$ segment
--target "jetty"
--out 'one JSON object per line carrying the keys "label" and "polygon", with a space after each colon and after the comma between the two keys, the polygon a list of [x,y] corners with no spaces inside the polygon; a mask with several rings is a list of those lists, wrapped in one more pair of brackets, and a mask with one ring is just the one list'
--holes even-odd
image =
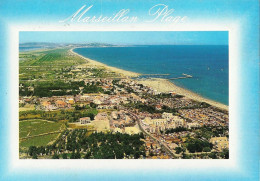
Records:
{"label": "jetty", "polygon": [[180,79],[192,78],[194,76],[186,74],[183,73],[182,75],[184,76],[173,78],[169,78],[169,80],[173,80]]}

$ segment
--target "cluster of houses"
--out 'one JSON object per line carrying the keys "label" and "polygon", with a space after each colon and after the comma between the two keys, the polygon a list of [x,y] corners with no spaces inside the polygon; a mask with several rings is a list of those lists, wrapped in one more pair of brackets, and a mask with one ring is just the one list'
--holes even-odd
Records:
{"label": "cluster of houses", "polygon": [[[117,132],[131,134],[136,134],[141,132],[136,122],[126,108],[121,109],[123,105],[130,103],[140,103],[154,105],[157,110],[161,110],[163,105],[173,108],[180,108],[185,107],[185,109],[178,109],[179,116],[172,113],[158,113],[138,112],[138,116],[141,121],[141,125],[148,133],[152,134],[165,143],[173,151],[180,143],[184,141],[183,138],[194,133],[190,131],[185,131],[174,133],[165,134],[165,131],[181,127],[189,129],[196,128],[206,125],[211,125],[216,126],[220,125],[224,126],[228,126],[228,114],[214,110],[211,107],[207,108],[187,109],[199,103],[184,97],[169,97],[158,99],[152,96],[144,99],[142,95],[145,94],[155,95],[159,93],[151,88],[137,83],[133,80],[129,79],[108,79],[110,78],[100,79],[94,78],[92,79],[84,79],[85,85],[90,85],[94,83],[109,93],[97,93],[85,94],[81,93],[74,96],[69,95],[63,96],[41,97],[43,98],[33,97],[20,97],[20,103],[36,104],[38,110],[52,111],[60,109],[73,109],[77,106],[83,108],[90,105],[92,103],[94,103],[99,112],[92,121],[90,117],[83,117],[79,119],[77,123],[72,123],[83,126],[89,126],[98,131],[102,131]],[[160,145],[151,139],[145,141],[146,145],[147,153],[153,157],[167,157],[168,155],[160,151]],[[228,148],[228,139],[218,137],[220,138],[213,138],[210,140],[216,150],[221,152],[224,148]],[[84,88],[79,87],[81,91]],[[29,90],[33,90],[31,86]],[[151,152],[151,148],[153,148],[152,154]],[[107,113],[108,109],[111,112]]]}
{"label": "cluster of houses", "polygon": [[[176,109],[186,107],[192,107],[198,105],[198,102],[192,100],[186,97],[180,97],[176,98],[172,97],[173,98],[167,98],[159,99],[158,102],[159,105],[162,104],[167,106],[171,108],[175,108]],[[172,93],[174,97],[174,95],[176,94]]]}
{"label": "cluster of houses", "polygon": [[73,96],[52,96],[54,97],[46,98],[39,98],[40,104],[39,110],[40,109],[47,111],[51,111],[59,109],[67,109],[71,108],[74,103],[75,105],[75,101]]}
{"label": "cluster of houses", "polygon": [[188,128],[188,129],[200,127],[200,125],[192,122],[188,122],[184,119],[178,116],[174,115],[172,114],[174,113],[168,113],[164,112],[161,118],[153,119],[151,117],[147,117],[143,120],[142,121],[142,125],[147,131],[151,133],[155,133],[162,132],[168,129],[174,129],[180,127]]}
{"label": "cluster of houses", "polygon": [[93,126],[94,129],[98,132],[102,131],[105,132],[117,132],[130,134],[137,134],[141,132],[140,130],[131,116],[126,112],[122,110],[120,111],[114,111],[109,115],[105,112],[101,112],[96,115],[92,121],[90,117],[84,117],[80,118],[78,122],[71,124],[78,124],[82,126]]}
{"label": "cluster of houses", "polygon": [[[195,136],[195,133],[190,131],[183,131],[171,133],[166,134],[164,133],[166,130],[173,129],[180,127],[189,129],[201,127],[203,125],[198,123],[200,122],[187,120],[186,119],[179,116],[173,115],[172,113],[168,113],[164,112],[161,117],[162,118],[156,118],[146,117],[141,121],[141,125],[147,132],[151,134],[162,142],[166,144],[172,151],[182,143],[186,141],[186,137],[189,136]],[[227,137],[213,137],[209,140],[214,146],[214,150],[220,152],[224,150],[222,149],[228,149],[228,146],[229,142]],[[221,112],[220,115],[222,115]]]}
{"label": "cluster of houses", "polygon": [[220,126],[218,125],[224,126],[228,126],[228,115],[221,112],[216,111],[211,108],[200,108],[198,109],[183,109],[179,110],[179,112],[183,117],[188,119],[189,120],[193,123],[195,123],[201,126],[205,125]]}

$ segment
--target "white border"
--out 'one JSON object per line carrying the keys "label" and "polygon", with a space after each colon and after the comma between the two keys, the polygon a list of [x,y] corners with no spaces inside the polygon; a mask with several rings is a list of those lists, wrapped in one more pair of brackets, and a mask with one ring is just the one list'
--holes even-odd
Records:
{"label": "white border", "polygon": [[[211,23],[197,23],[181,24],[173,26],[161,24],[157,26],[155,24],[135,25],[117,25],[109,26],[77,25],[69,26],[44,24],[18,25],[11,25],[9,33],[9,47],[10,73],[11,77],[10,88],[11,93],[10,102],[11,117],[10,118],[11,123],[10,130],[10,159],[11,161],[9,167],[11,171],[40,171],[65,169],[70,171],[91,170],[116,170],[114,169],[121,170],[160,170],[165,171],[173,170],[194,169],[198,170],[203,169],[218,169],[218,171],[229,171],[238,169],[238,141],[239,135],[237,123],[239,119],[238,106],[238,101],[239,99],[237,91],[239,87],[239,54],[240,50],[239,43],[240,42],[239,27],[236,23],[225,22],[217,23]],[[19,159],[19,107],[18,103],[19,97],[18,89],[19,81],[19,31],[228,31],[229,33],[229,129],[230,135],[229,139],[230,155],[229,159],[213,160],[204,159],[200,160],[171,159],[167,160],[98,160],[46,160]]]}

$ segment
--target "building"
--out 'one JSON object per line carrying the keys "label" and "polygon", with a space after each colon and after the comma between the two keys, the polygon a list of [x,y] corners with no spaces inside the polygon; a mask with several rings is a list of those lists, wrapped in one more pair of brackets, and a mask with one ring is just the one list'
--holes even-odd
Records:
{"label": "building", "polygon": [[175,124],[175,127],[185,127],[186,125],[186,121],[180,117],[178,116],[173,116],[172,120]]}
{"label": "building", "polygon": [[165,111],[162,115],[162,118],[169,120],[173,118],[173,116],[174,118],[173,113],[167,113]]}
{"label": "building", "polygon": [[95,116],[95,120],[107,120],[108,118],[108,117],[107,113],[103,112],[100,112],[102,113],[99,113]]}
{"label": "building", "polygon": [[80,118],[79,122],[80,120],[80,124],[87,124],[91,122],[91,121],[90,117],[82,117],[84,118]]}
{"label": "building", "polygon": [[191,122],[193,123],[187,123],[187,128],[189,129],[196,128],[200,127],[200,124],[196,122]]}
{"label": "building", "polygon": [[55,103],[55,105],[59,108],[63,108],[67,107],[67,103],[61,100],[57,100]]}

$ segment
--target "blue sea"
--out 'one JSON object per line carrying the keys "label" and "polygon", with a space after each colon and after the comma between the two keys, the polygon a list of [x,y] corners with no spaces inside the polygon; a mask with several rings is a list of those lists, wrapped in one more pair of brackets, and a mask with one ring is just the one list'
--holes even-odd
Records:
{"label": "blue sea", "polygon": [[152,45],[150,46],[117,47],[78,48],[74,50],[74,51],[81,55],[108,65],[127,70],[144,74],[171,74],[166,76],[154,76],[152,77],[169,78],[181,77],[183,73],[188,74],[194,77],[186,79],[171,80],[175,84],[194,92],[206,98],[208,98],[224,104],[228,105],[228,46],[210,45]]}

